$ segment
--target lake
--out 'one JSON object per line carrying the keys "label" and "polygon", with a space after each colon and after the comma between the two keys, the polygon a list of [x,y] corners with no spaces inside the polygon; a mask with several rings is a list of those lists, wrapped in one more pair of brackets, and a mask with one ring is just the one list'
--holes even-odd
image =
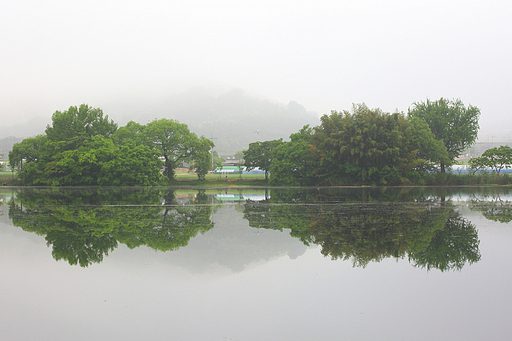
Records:
{"label": "lake", "polygon": [[245,189],[135,188],[47,188],[1,189],[0,194],[0,272],[0,334],[4,340],[376,340],[510,340],[512,335],[512,192],[510,188],[477,187],[455,188],[249,188]]}

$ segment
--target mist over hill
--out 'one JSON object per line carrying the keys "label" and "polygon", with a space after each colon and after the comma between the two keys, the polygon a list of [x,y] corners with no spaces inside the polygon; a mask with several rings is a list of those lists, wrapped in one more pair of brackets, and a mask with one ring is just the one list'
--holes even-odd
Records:
{"label": "mist over hill", "polygon": [[[162,118],[174,119],[187,124],[192,132],[212,139],[216,146],[215,150],[221,155],[232,155],[239,150],[246,149],[250,142],[271,140],[280,138],[287,139],[291,133],[296,132],[306,124],[317,126],[320,122],[316,112],[309,112],[301,105],[294,101],[284,104],[250,95],[240,89],[233,89],[228,91],[215,93],[203,88],[194,88],[183,93],[149,101],[147,99],[113,100],[103,105],[95,103],[86,103],[93,107],[98,107],[121,127],[131,120],[143,124]],[[47,124],[51,123],[52,112],[43,117],[9,127],[0,127],[0,140],[12,136],[24,138],[44,133]],[[55,110],[63,111],[69,108],[55,108]],[[5,151],[11,148],[6,146]]]}
{"label": "mist over hill", "polygon": [[190,130],[200,136],[204,136],[212,139],[219,154],[224,155],[232,155],[239,150],[246,149],[250,142],[271,140],[280,138],[287,139],[291,133],[296,132],[306,124],[314,126],[320,124],[319,117],[316,112],[309,112],[301,105],[294,100],[286,105],[280,103],[250,95],[240,89],[235,89],[216,95],[203,88],[194,88],[184,93],[159,100],[144,108],[137,109],[132,107],[131,111],[125,111],[117,120],[114,116],[110,116],[123,125],[132,120],[139,123],[144,124],[158,118],[165,118],[174,119],[189,126]]}

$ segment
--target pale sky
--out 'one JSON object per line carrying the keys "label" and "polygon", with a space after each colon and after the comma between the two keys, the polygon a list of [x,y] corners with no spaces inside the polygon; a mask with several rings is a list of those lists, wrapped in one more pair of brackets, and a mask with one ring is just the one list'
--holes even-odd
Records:
{"label": "pale sky", "polygon": [[0,0],[0,123],[5,126],[37,116],[51,117],[52,112],[83,103],[102,108],[114,120],[128,101],[149,102],[196,86],[238,88],[285,104],[293,100],[320,114],[350,109],[353,103],[362,103],[388,111],[406,111],[413,102],[443,97],[459,99],[482,109],[480,139],[512,139],[512,112],[509,101],[512,94],[512,2],[459,0],[429,1],[402,0],[392,1],[267,0],[251,1],[233,0],[145,1]]}

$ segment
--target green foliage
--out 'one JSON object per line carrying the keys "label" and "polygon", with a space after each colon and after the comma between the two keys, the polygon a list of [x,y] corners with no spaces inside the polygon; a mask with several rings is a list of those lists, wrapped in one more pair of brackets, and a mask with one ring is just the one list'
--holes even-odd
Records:
{"label": "green foliage", "polygon": [[265,178],[268,179],[268,174],[274,155],[273,153],[274,149],[283,143],[282,138],[277,140],[268,141],[260,142],[256,142],[249,144],[249,148],[244,152],[244,165],[248,171],[255,168],[259,168],[265,171]]}
{"label": "green foliage", "polygon": [[499,175],[502,169],[507,169],[512,167],[512,148],[506,145],[502,145],[502,146],[489,149],[484,152],[481,157],[485,159],[486,166],[490,167],[495,173]]}
{"label": "green foliage", "polygon": [[370,109],[364,104],[354,105],[352,112],[339,112],[334,111],[329,115],[324,115],[321,119],[321,125],[315,128],[312,138],[312,151],[319,164],[316,174],[322,183],[339,184],[361,184],[394,185],[410,182],[409,177],[414,176],[413,172],[426,171],[429,165],[438,160],[445,160],[447,156],[446,151],[433,137],[428,130],[427,126],[418,120],[410,119],[399,113],[389,114],[383,112],[379,109]]}
{"label": "green foliage", "polygon": [[93,136],[100,135],[106,137],[110,137],[117,129],[117,125],[112,120],[108,121],[108,116],[104,117],[101,109],[97,108],[92,108],[85,104],[83,104],[78,107],[72,106],[65,112],[56,111],[52,117],[52,126],[48,125],[45,132],[48,140],[56,142],[66,142],[68,149],[74,149],[78,147],[85,141],[89,139]]}
{"label": "green foliage", "polygon": [[490,166],[488,158],[483,156],[479,156],[481,157],[475,157],[471,158],[468,162],[468,164],[473,174],[481,170],[485,170],[485,168]]}
{"label": "green foliage", "polygon": [[197,175],[200,180],[204,180],[206,175],[212,167],[212,155],[209,149],[205,149],[211,146],[211,141],[206,138],[202,136],[200,141],[206,146],[202,150],[198,151],[193,161],[194,169]]}
{"label": "green foliage", "polygon": [[178,122],[174,120],[166,119],[161,119],[148,123],[143,132],[146,144],[154,146],[159,155],[163,157],[165,167],[164,174],[171,182],[174,178],[175,169],[179,167],[184,161],[193,160],[198,156],[204,160],[204,153],[209,151],[214,145],[211,141],[205,138],[198,138],[196,134],[190,132],[187,125]]}
{"label": "green foliage", "polygon": [[211,141],[203,137],[199,138],[188,130],[187,125],[165,119],[152,122],[145,126],[132,122],[117,130],[117,124],[103,116],[101,109],[93,109],[83,103],[80,107],[71,107],[65,112],[56,111],[52,117],[52,125],[46,127],[46,134],[26,139],[14,145],[9,155],[9,162],[17,171],[22,184],[27,185],[78,186],[117,186],[154,185],[160,182],[160,171],[162,167],[160,156],[165,159],[165,174],[169,180],[173,179],[175,169],[184,161],[197,159],[197,172],[200,177],[207,173],[210,163],[209,152],[213,145]]}
{"label": "green foliage", "polygon": [[512,166],[512,148],[506,145],[501,145],[503,146],[488,149],[479,157],[474,157],[469,160],[469,165],[472,172],[474,174],[479,171],[485,171],[490,168],[496,175],[500,174],[501,170],[511,168]]}
{"label": "green foliage", "polygon": [[290,135],[290,142],[285,142],[277,146],[273,151],[273,156],[269,171],[272,175],[270,181],[270,185],[291,186],[307,185],[313,183],[314,178],[313,173],[315,169],[315,164],[310,151],[310,143],[313,130],[307,124],[297,133]]}
{"label": "green foliage", "polygon": [[237,151],[234,155],[235,158],[238,159],[243,159],[244,157],[244,155],[245,151],[243,150],[239,150],[241,151]]}
{"label": "green foliage", "polygon": [[[409,115],[424,120],[429,126],[436,139],[443,142],[448,152],[451,163],[454,163],[456,158],[460,156],[462,152],[471,146],[476,140],[479,128],[478,122],[480,115],[480,109],[470,105],[466,108],[460,99],[454,100],[449,100],[442,98],[437,101],[430,101],[413,103],[413,108],[409,110]],[[445,166],[450,164],[441,162],[441,171],[445,172]]]}
{"label": "green foliage", "polygon": [[218,168],[216,167],[221,167],[223,162],[224,162],[225,158],[226,157],[219,156],[218,152],[214,150],[212,153],[213,155],[213,169]]}

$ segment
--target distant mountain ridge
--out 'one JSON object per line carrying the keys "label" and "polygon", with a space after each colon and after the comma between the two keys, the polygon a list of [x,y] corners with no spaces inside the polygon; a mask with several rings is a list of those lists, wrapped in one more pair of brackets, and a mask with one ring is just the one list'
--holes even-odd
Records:
{"label": "distant mountain ridge", "polygon": [[[252,96],[240,89],[235,88],[219,95],[214,95],[201,88],[195,88],[181,94],[159,99],[149,103],[142,101],[130,104],[124,103],[110,103],[109,110],[99,106],[109,118],[113,119],[119,126],[123,126],[130,121],[146,124],[154,119],[165,118],[174,119],[187,124],[192,132],[212,139],[216,146],[215,150],[221,155],[231,155],[240,150],[248,148],[249,143],[257,141],[264,141],[282,138],[286,140],[289,136],[307,124],[315,126],[321,123],[316,112],[309,112],[301,105],[293,100],[286,105],[273,101]],[[40,117],[33,119],[29,122],[8,127],[0,127],[0,140],[10,137],[23,138],[29,137],[44,133],[47,124],[51,123],[51,116],[52,112],[45,118]],[[12,145],[8,146],[8,140],[2,147],[6,156]],[[54,108],[60,112],[68,108]],[[93,107],[99,107],[93,103],[87,103]]]}
{"label": "distant mountain ridge", "polygon": [[320,123],[319,117],[316,112],[309,112],[301,105],[294,100],[286,105],[277,102],[248,95],[243,90],[235,88],[217,96],[210,94],[206,90],[198,88],[179,95],[164,99],[144,109],[143,113],[131,114],[127,113],[120,118],[124,125],[131,120],[143,124],[158,118],[164,118],[175,119],[182,123],[186,123],[194,133],[213,139],[218,153],[222,155],[232,155],[239,150],[246,149],[251,142],[277,139],[281,138],[286,139],[292,134],[307,124],[315,126]]}

